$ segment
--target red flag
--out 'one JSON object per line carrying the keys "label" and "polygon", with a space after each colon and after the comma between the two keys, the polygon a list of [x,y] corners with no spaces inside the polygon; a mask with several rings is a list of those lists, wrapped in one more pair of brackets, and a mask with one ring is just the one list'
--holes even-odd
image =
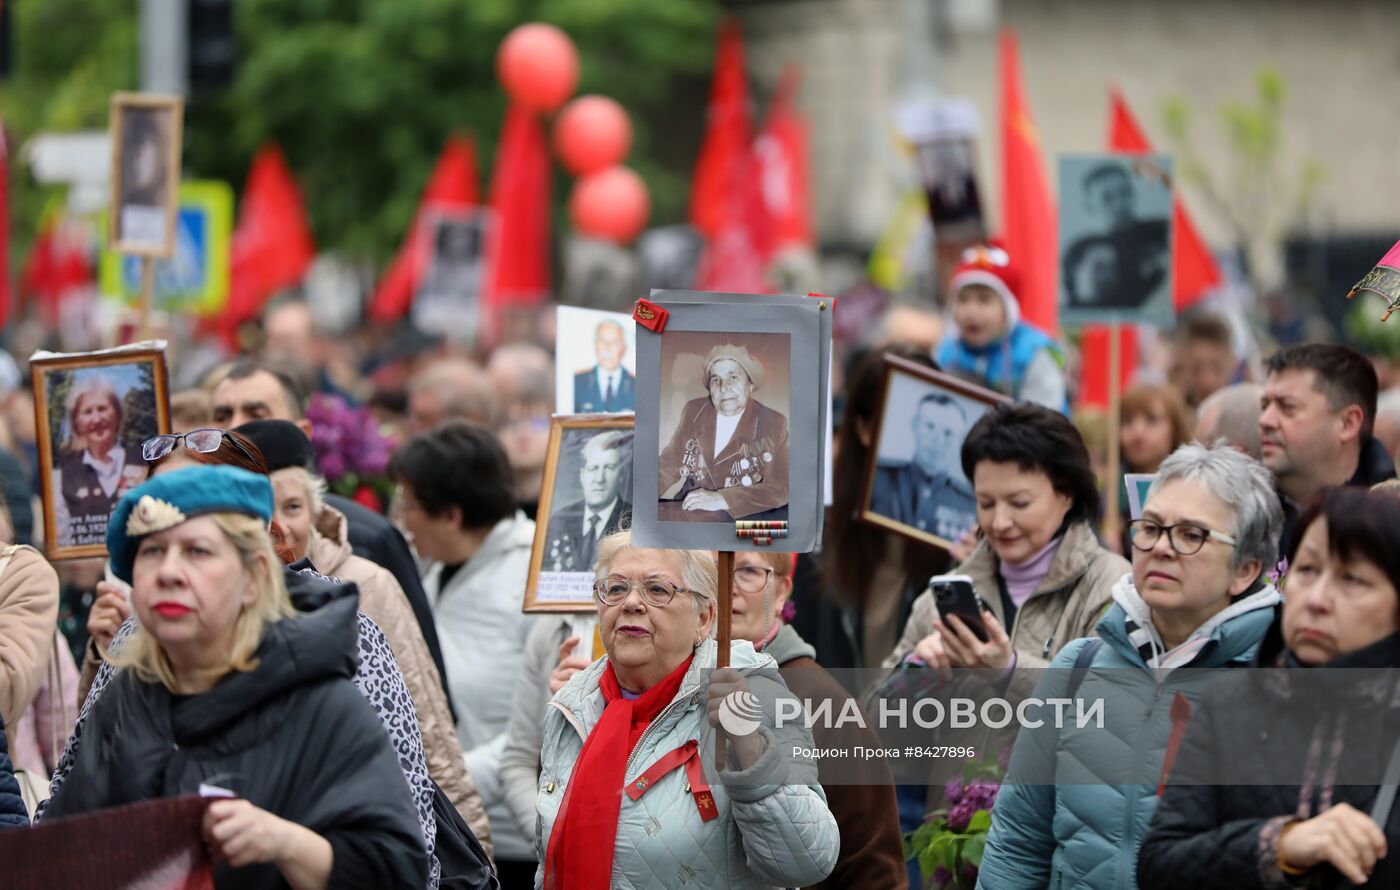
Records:
{"label": "red flag", "polygon": [[507,113],[496,155],[491,185],[492,228],[487,248],[489,263],[486,272],[485,305],[490,312],[485,329],[491,332],[499,322],[501,309],[513,305],[538,306],[549,294],[550,158],[543,127],[538,117],[525,107],[512,103]]}
{"label": "red flag", "polygon": [[[1089,325],[1083,329],[1080,346],[1081,356],[1081,385],[1077,404],[1107,409],[1109,402],[1108,382],[1110,361],[1109,350],[1110,346],[1109,327],[1104,325]],[[1124,325],[1119,328],[1120,340],[1120,393],[1127,387],[1137,367],[1137,347],[1136,328],[1131,325]]]}
{"label": "red flag", "polygon": [[431,249],[429,224],[433,213],[448,210],[461,210],[475,205],[479,202],[474,144],[470,139],[454,135],[445,144],[421,198],[408,234],[398,254],[370,298],[369,317],[375,323],[394,322],[407,312],[429,263]]}
{"label": "red flag", "polygon": [[245,188],[237,225],[232,235],[230,265],[230,294],[220,317],[220,325],[228,330],[256,317],[268,299],[279,290],[297,285],[315,254],[315,246],[306,215],[303,199],[280,149],[274,144],[260,149],[253,162]]}
{"label": "red flag", "polygon": [[80,228],[68,223],[60,210],[44,214],[38,234],[25,261],[19,282],[20,290],[26,301],[37,298],[41,320],[51,327],[58,324],[61,304],[70,291],[91,284],[94,279],[94,271],[89,260],[89,253]]}
{"label": "red flag", "polygon": [[760,181],[765,207],[771,223],[773,237],[778,247],[815,247],[811,218],[807,120],[797,111],[795,100],[801,74],[795,66],[787,66],[769,110],[764,130],[756,142],[755,149],[760,165]]}
{"label": "red flag", "polygon": [[[1173,201],[1173,242],[1172,251],[1173,305],[1178,313],[1198,302],[1221,281],[1221,274],[1213,256],[1202,240],[1179,198]],[[1111,115],[1108,142],[1109,150],[1118,153],[1151,153],[1152,149],[1121,93],[1115,88],[1111,93]]]}
{"label": "red flag", "polygon": [[727,215],[731,180],[745,164],[750,148],[751,129],[748,88],[744,69],[742,37],[738,21],[729,17],[721,23],[715,60],[713,80],[708,104],[706,131],[693,178],[690,205],[690,221],[708,239],[718,234]]}
{"label": "red flag", "polygon": [[1003,29],[1000,42],[1000,69],[1002,96],[1002,186],[1004,243],[1023,271],[1020,301],[1022,316],[1029,323],[1052,335],[1058,332],[1057,275],[1057,223],[1055,207],[1043,170],[1039,141],[1021,85],[1018,44],[1014,31]]}
{"label": "red flag", "polygon": [[772,291],[766,276],[769,261],[773,252],[772,227],[765,204],[760,174],[762,163],[756,148],[749,152],[730,179],[725,201],[720,205],[723,211],[717,231],[706,242],[696,273],[696,288],[700,290],[746,293],[766,293]]}

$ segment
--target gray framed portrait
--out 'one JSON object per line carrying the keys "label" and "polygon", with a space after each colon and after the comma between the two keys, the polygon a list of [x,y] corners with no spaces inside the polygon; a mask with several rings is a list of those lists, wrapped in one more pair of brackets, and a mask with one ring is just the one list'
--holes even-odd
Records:
{"label": "gray framed portrait", "polygon": [[1116,322],[1172,325],[1174,318],[1172,295],[1172,161],[1168,155],[1067,155],[1059,157],[1060,207],[1060,266],[1059,285],[1060,320],[1069,325]]}
{"label": "gray framed portrait", "polygon": [[1005,397],[957,378],[893,356],[886,356],[884,383],[859,517],[865,523],[885,528],[921,542],[947,548],[977,523],[973,486],[961,468],[961,446],[971,428],[993,405],[1008,401]]}
{"label": "gray framed portrait", "polygon": [[423,331],[448,337],[463,343],[474,343],[479,326],[481,293],[486,242],[489,236],[490,216],[488,211],[478,208],[438,212],[426,221],[431,251],[428,269],[411,307],[413,323]]}
{"label": "gray framed portrait", "polygon": [[[820,432],[829,419],[826,405],[830,351],[830,300],[802,297],[656,292],[651,300],[670,314],[662,334],[638,326],[637,430],[633,537],[639,546],[726,550],[766,549],[787,552],[815,550],[820,539],[826,437]],[[736,521],[786,521],[788,534],[763,545],[736,536]]]}
{"label": "gray framed portrait", "polygon": [[630,527],[632,513],[633,419],[626,414],[553,417],[524,604],[525,612],[593,612],[594,565],[598,541],[612,533]]}
{"label": "gray framed portrait", "polygon": [[168,386],[163,344],[143,343],[129,347],[84,354],[36,353],[30,361],[35,410],[46,554],[51,561],[106,555],[107,519],[121,496],[147,479],[148,469],[140,445],[151,436],[170,432]]}
{"label": "gray framed portrait", "polygon": [[112,153],[108,227],[108,239],[114,252],[156,258],[169,258],[174,251],[181,161],[183,101],[180,97],[138,93],[117,93],[112,97],[109,126]]}

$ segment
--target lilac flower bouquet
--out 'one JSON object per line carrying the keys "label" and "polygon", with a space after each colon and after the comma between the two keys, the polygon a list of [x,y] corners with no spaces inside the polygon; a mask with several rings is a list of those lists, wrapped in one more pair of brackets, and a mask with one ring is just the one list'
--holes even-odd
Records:
{"label": "lilac flower bouquet", "polygon": [[961,777],[949,780],[944,786],[944,807],[929,814],[922,825],[904,837],[906,858],[917,858],[921,872],[935,890],[974,890],[991,823],[991,814],[1009,758],[1009,751],[1003,751],[996,761],[971,760]]}
{"label": "lilac flower bouquet", "polygon": [[310,400],[306,414],[313,427],[312,443],[318,469],[332,491],[354,499],[374,509],[380,509],[391,493],[392,485],[385,473],[394,446],[392,441],[380,431],[377,421],[368,409],[351,407],[341,397],[317,393]]}

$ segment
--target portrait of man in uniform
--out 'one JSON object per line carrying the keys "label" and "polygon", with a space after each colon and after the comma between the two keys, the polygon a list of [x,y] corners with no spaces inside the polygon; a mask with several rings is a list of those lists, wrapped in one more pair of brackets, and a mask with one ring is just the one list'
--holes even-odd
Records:
{"label": "portrait of man in uniform", "polygon": [[914,443],[913,459],[897,462],[881,461],[877,468],[870,509],[891,519],[945,539],[956,540],[975,520],[975,499],[970,486],[958,467],[961,440],[969,426],[964,407],[944,393],[930,393],[922,398],[911,421]]}
{"label": "portrait of man in uniform", "polygon": [[596,363],[592,368],[574,375],[574,412],[579,413],[609,413],[635,411],[635,377],[622,365],[627,349],[625,333],[620,322],[607,318],[597,324],[594,334],[594,348]]}
{"label": "portrait of man in uniform", "polygon": [[628,480],[632,457],[632,432],[623,430],[596,431],[584,429],[571,431],[565,439],[576,437],[584,439],[577,479],[583,492],[580,499],[562,506],[550,515],[543,565],[545,572],[587,572],[591,580],[598,540],[630,525],[631,504],[623,487],[624,480]]}
{"label": "portrait of man in uniform", "polygon": [[705,393],[685,402],[669,439],[662,446],[659,459],[659,501],[681,505],[673,521],[728,521],[736,519],[787,519],[789,495],[789,427],[787,415],[759,401],[767,376],[765,366],[741,341],[745,338],[737,335],[712,347],[704,357],[695,391]]}
{"label": "portrait of man in uniform", "polygon": [[1060,158],[1060,177],[1067,195],[1060,208],[1060,303],[1079,323],[1108,320],[1107,312],[1125,322],[1133,319],[1123,313],[1167,312],[1171,304],[1171,226],[1172,200],[1170,159],[1151,156],[1067,156]]}
{"label": "portrait of man in uniform", "polygon": [[930,544],[948,547],[976,525],[976,500],[971,481],[965,476],[961,463],[961,448],[970,429],[995,402],[1004,401],[1004,397],[947,374],[893,357],[886,357],[887,377],[880,416],[866,478],[867,497],[859,518],[865,521]]}

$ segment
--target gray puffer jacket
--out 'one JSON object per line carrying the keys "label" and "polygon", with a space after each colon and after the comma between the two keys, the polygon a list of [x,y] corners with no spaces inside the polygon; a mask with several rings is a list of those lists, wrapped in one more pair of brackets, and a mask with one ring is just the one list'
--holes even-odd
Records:
{"label": "gray puffer jacket", "polygon": [[[660,757],[693,739],[697,740],[720,817],[702,822],[682,767],[667,773],[635,801],[623,795],[610,886],[624,890],[659,890],[676,887],[745,890],[813,885],[828,876],[836,863],[840,842],[836,823],[828,808],[814,763],[793,758],[793,747],[812,747],[810,730],[789,726],[772,730],[770,716],[758,730],[769,744],[766,753],[748,770],[721,773],[717,782],[713,775],[713,733],[706,717],[705,698],[708,678],[716,663],[716,642],[707,639],[698,648],[676,696],[641,737],[629,758],[625,779],[630,784]],[[601,659],[574,676],[549,704],[544,721],[536,839],[537,856],[543,863],[556,818],[584,739],[601,718],[606,702],[598,684],[606,661]],[[751,689],[761,700],[780,692],[768,684],[781,684],[773,658],[755,652],[750,643],[741,640],[731,647],[731,667],[744,672]],[[543,885],[543,865],[536,875],[536,890]]]}

